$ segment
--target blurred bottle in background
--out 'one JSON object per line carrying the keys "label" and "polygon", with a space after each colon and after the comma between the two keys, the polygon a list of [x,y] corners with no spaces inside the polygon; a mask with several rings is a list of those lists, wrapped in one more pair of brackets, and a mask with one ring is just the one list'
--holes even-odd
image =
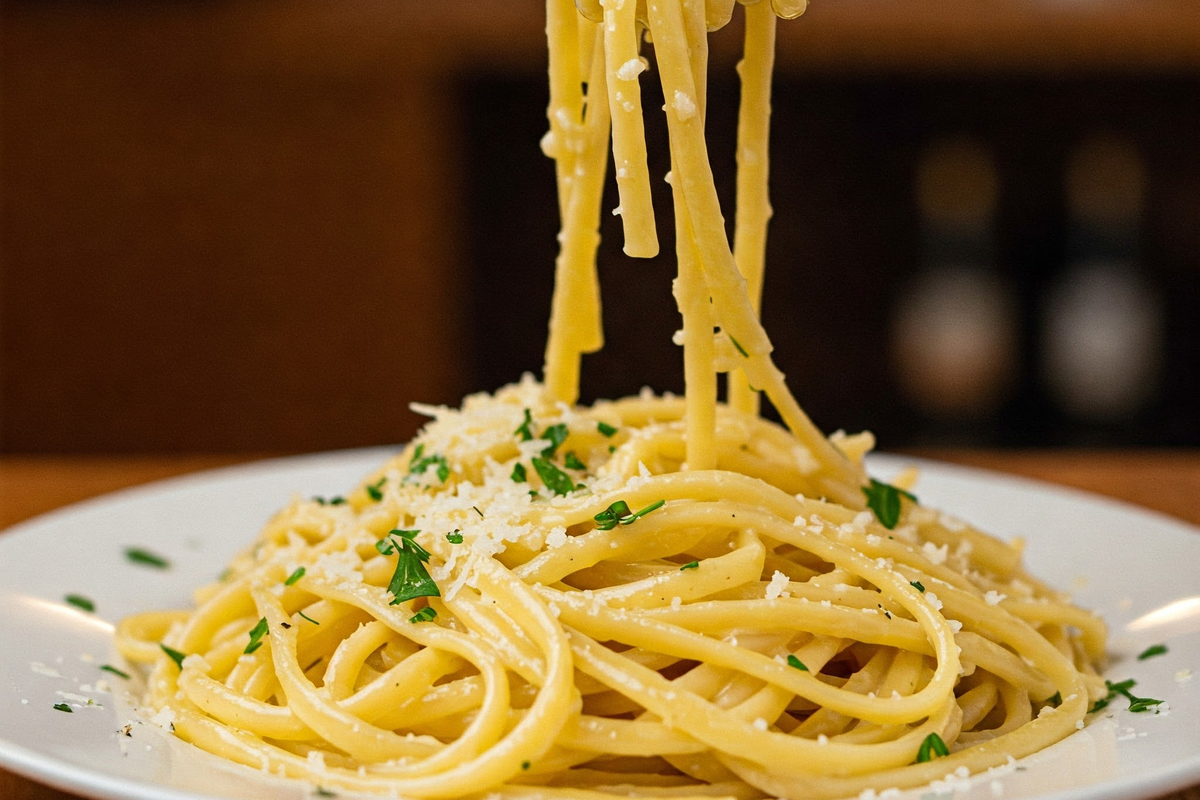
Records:
{"label": "blurred bottle in background", "polygon": [[959,138],[936,140],[925,152],[917,167],[916,198],[920,219],[920,263],[917,273],[898,293],[893,322],[892,355],[901,392],[926,423],[925,441],[943,444],[991,441],[995,415],[1015,382],[1018,364],[1018,329],[1014,289],[997,268],[996,215],[999,182],[991,152],[977,141]]}
{"label": "blurred bottle in background", "polygon": [[1069,421],[1075,441],[1104,440],[1137,418],[1160,394],[1164,351],[1164,302],[1146,276],[1140,252],[1146,180],[1142,157],[1130,141],[1107,135],[1096,135],[1081,142],[1068,157],[1065,176],[1067,208],[1066,264],[1061,274],[1049,283],[1042,303],[1040,371],[1047,393]]}

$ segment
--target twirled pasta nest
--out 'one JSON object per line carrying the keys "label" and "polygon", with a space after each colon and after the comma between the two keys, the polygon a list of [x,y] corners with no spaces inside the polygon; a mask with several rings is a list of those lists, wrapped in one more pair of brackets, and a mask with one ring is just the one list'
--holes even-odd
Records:
{"label": "twirled pasta nest", "polygon": [[[682,399],[646,395],[581,409],[549,404],[540,386],[528,380],[491,395],[469,397],[461,410],[431,409],[437,417],[412,444],[345,498],[298,499],[274,519],[220,582],[199,590],[194,611],[147,613],[124,621],[117,636],[122,655],[151,666],[144,706],[171,719],[177,736],[234,761],[329,788],[419,797],[628,795],[829,798],[930,782],[962,768],[974,772],[1024,756],[1073,732],[1105,685],[1095,672],[1106,642],[1103,622],[1023,572],[1018,549],[905,498],[890,529],[861,502],[826,502],[820,463],[789,433],[770,422],[721,407],[717,416],[717,470],[680,471],[685,449]],[[834,437],[856,466],[870,438]],[[425,580],[438,593],[397,600]]]}

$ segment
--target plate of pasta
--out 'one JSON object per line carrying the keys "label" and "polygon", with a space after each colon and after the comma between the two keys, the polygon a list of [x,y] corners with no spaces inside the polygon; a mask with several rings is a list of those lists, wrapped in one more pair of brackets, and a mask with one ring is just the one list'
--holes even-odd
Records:
{"label": "plate of pasta", "polygon": [[[727,237],[705,142],[707,35],[735,15],[736,0],[548,0],[549,130],[540,145],[556,163],[561,229],[543,376],[467,397],[459,408],[414,405],[431,420],[406,446],[293,458],[179,479],[80,505],[23,525],[0,540],[0,675],[0,764],[58,786],[100,798],[294,797],[327,796],[584,800],[620,797],[820,800],[1055,796],[1075,800],[1146,797],[1200,781],[1200,712],[1189,672],[1200,662],[1200,537],[1184,524],[1108,501],[987,473],[872,456],[872,435],[820,432],[791,393],[759,316],[769,207],[767,140],[776,20],[800,15],[805,0],[745,0],[734,237]],[[659,253],[639,89],[650,47],[666,104],[677,272],[675,281],[686,392],[579,403],[581,358],[604,344],[596,257],[604,183],[612,154],[626,255],[642,259]]]}
{"label": "plate of pasta", "polygon": [[[113,626],[148,609],[189,607],[193,587],[211,584],[225,566],[247,556],[246,544],[278,508],[277,498],[295,496],[294,508],[337,510],[349,506],[396,450],[376,449],[271,461],[170,480],[71,507],[18,526],[0,538],[0,584],[7,613],[1,617],[0,764],[69,791],[100,798],[301,797],[360,794],[317,772],[299,780],[276,777],[261,769],[246,769],[180,740],[171,730],[179,718],[146,704],[147,678],[112,648]],[[1100,612],[1112,632],[1104,674],[1116,685],[1133,678],[1132,694],[1161,700],[1160,713],[1131,711],[1127,698],[1086,716],[1085,726],[1038,754],[960,776],[951,768],[905,795],[968,798],[1052,796],[1077,800],[1148,797],[1200,781],[1200,686],[1187,679],[1200,662],[1200,583],[1191,567],[1200,557],[1200,535],[1183,523],[1109,500],[1029,481],[953,466],[917,462],[921,472],[912,494],[958,518],[970,519],[1006,538],[1025,537],[1025,557],[1050,584],[1075,587],[1075,602]],[[872,473],[887,478],[902,474],[912,461],[878,455],[867,460]],[[555,795],[545,783],[531,783],[502,793]],[[253,625],[247,617],[235,644],[242,659]],[[874,783],[849,795],[888,794],[893,787]],[[627,534],[662,512],[661,508],[616,531]],[[327,626],[332,621],[310,602],[306,614]],[[660,777],[655,790],[665,796],[680,796]],[[797,650],[810,669],[817,667],[812,651]],[[313,497],[332,501],[343,495],[348,503],[322,506]],[[654,795],[644,786],[630,794]],[[87,600],[90,610],[68,600]]]}

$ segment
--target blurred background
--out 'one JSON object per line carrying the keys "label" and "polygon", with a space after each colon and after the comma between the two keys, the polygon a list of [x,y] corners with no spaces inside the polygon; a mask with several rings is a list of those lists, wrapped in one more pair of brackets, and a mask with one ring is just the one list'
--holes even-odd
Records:
{"label": "blurred background", "polygon": [[[420,425],[408,402],[451,403],[541,369],[558,225],[552,165],[537,149],[545,124],[543,5],[539,0],[302,0],[4,1],[0,59],[0,454],[304,451],[403,441]],[[764,318],[794,392],[821,427],[876,430],[884,447],[1200,445],[1200,6],[1193,0],[817,0],[802,19],[780,25],[772,153],[773,199]],[[600,265],[608,347],[584,362],[584,399],[683,388],[670,258],[630,262],[621,255],[619,221],[605,214]],[[716,177],[731,226],[739,23],[731,27],[715,35],[708,128]],[[665,125],[656,113],[647,124],[652,176],[666,172]],[[662,251],[673,252],[667,185],[655,182]],[[648,109],[662,105],[653,70],[642,82]]]}

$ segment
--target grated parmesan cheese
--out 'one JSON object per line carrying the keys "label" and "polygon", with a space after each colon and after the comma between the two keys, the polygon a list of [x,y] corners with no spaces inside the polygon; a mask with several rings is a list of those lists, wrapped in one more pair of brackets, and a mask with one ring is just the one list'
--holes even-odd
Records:
{"label": "grated parmesan cheese", "polygon": [[781,596],[787,596],[787,589],[790,584],[788,576],[780,571],[776,570],[765,590],[765,598],[769,600],[774,600]]}

